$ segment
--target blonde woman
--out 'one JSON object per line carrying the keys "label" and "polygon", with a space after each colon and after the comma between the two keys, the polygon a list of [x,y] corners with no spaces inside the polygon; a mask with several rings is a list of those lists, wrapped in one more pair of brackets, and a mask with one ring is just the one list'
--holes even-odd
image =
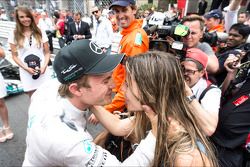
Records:
{"label": "blonde woman", "polygon": [[[119,121],[107,117],[105,116],[111,113],[105,112],[94,111],[97,117],[104,126],[114,134],[124,136],[134,129],[136,140],[139,141],[146,136],[147,129],[150,129],[150,124],[147,116],[150,112],[150,108],[155,111],[157,123],[157,137],[153,166],[218,166],[212,147],[203,133],[189,107],[189,103],[186,98],[185,84],[180,67],[179,61],[172,55],[168,53],[154,52],[149,52],[147,53],[138,55],[132,58],[128,58],[125,63],[126,69],[126,80],[123,86],[127,107],[130,112],[134,112],[134,117]],[[100,109],[100,107],[95,108]]]}
{"label": "blonde woman", "polygon": [[36,24],[31,11],[26,7],[19,6],[15,9],[16,25],[14,31],[10,33],[8,41],[10,45],[11,49],[12,57],[15,62],[19,67],[21,81],[25,92],[31,97],[33,93],[38,87],[38,86],[49,78],[49,74],[47,68],[50,57],[48,41],[45,31],[39,29]]}

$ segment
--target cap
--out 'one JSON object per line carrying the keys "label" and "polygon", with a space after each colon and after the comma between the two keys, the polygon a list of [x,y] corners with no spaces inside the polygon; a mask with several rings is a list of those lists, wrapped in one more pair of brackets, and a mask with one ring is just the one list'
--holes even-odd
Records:
{"label": "cap", "polygon": [[187,59],[192,61],[193,60],[198,62],[202,65],[204,70],[205,70],[205,78],[208,79],[208,75],[207,74],[206,69],[208,62],[208,58],[207,54],[200,50],[201,49],[195,48],[190,48],[188,50],[187,48],[186,57],[185,61]]}
{"label": "cap", "polygon": [[89,74],[96,75],[101,74],[112,71],[122,60],[124,56],[123,54],[116,54],[108,55],[104,53],[102,49],[93,42],[84,38],[83,40],[79,40],[75,41],[69,45],[62,48],[58,53],[55,58],[53,63],[53,67],[58,79],[60,83],[66,84],[73,81],[78,79],[85,74]]}
{"label": "cap", "polygon": [[32,54],[30,54],[26,56],[24,60],[25,63],[27,63],[27,66],[36,70],[36,73],[33,75],[32,76],[33,79],[38,79],[40,75],[40,71],[39,73],[41,59],[36,55]]}
{"label": "cap", "polygon": [[120,6],[125,7],[131,5],[129,4],[135,5],[135,0],[113,0],[112,3],[109,8],[110,9],[114,6]]}
{"label": "cap", "polygon": [[204,15],[204,17],[208,19],[213,17],[214,18],[223,20],[221,19],[223,19],[223,15],[221,10],[217,9],[213,9],[215,10],[212,10]]}

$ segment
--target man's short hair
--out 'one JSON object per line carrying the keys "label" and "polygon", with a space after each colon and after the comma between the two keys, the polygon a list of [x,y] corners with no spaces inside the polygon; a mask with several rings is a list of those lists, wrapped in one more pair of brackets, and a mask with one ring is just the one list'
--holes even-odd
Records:
{"label": "man's short hair", "polygon": [[199,21],[200,23],[200,28],[203,32],[204,28],[204,20],[201,16],[194,14],[188,16],[184,16],[181,22],[182,25],[184,22],[188,22]]}
{"label": "man's short hair", "polygon": [[77,11],[79,12],[75,12],[74,15],[78,16],[79,14],[81,18],[82,16],[81,12]]}
{"label": "man's short hair", "polygon": [[250,33],[250,26],[248,25],[246,25],[242,23],[238,23],[234,24],[231,26],[229,31],[233,29],[234,30],[238,31],[239,34],[243,36],[243,38],[247,39]]}
{"label": "man's short hair", "polygon": [[250,12],[246,11],[243,11],[238,14],[245,14],[246,16],[246,18],[250,19]]}
{"label": "man's short hair", "polygon": [[[58,92],[61,97],[67,97],[72,98],[73,96],[74,95],[70,92],[69,87],[71,83],[74,83],[72,82],[65,84],[61,84],[59,87]],[[83,75],[82,77],[75,81],[73,82],[77,84],[78,88],[83,87],[90,88],[90,86],[88,82],[88,75]]]}

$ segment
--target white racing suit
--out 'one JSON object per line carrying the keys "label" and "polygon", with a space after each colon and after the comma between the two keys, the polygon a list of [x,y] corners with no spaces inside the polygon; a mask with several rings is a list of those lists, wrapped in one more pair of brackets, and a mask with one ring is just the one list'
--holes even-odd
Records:
{"label": "white racing suit", "polygon": [[86,112],[78,109],[70,103],[69,99],[62,98],[57,95],[58,85],[57,81],[47,83],[38,89],[33,95],[29,110],[29,117],[26,142],[27,146],[23,166],[99,166],[151,166],[154,156],[154,154],[156,139],[150,131],[145,139],[141,141],[141,142],[133,154],[122,163],[113,155],[112,155],[106,150],[94,144],[91,136],[86,129]]}

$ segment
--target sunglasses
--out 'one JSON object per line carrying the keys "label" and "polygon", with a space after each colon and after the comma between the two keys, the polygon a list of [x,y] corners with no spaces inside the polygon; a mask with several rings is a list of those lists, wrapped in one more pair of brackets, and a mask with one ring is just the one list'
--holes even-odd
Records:
{"label": "sunglasses", "polygon": [[181,66],[181,71],[182,69],[183,74],[192,75],[193,75],[198,71],[200,70],[195,70],[187,69],[183,66]]}
{"label": "sunglasses", "polygon": [[98,9],[97,11],[93,11],[92,14],[98,13]]}

